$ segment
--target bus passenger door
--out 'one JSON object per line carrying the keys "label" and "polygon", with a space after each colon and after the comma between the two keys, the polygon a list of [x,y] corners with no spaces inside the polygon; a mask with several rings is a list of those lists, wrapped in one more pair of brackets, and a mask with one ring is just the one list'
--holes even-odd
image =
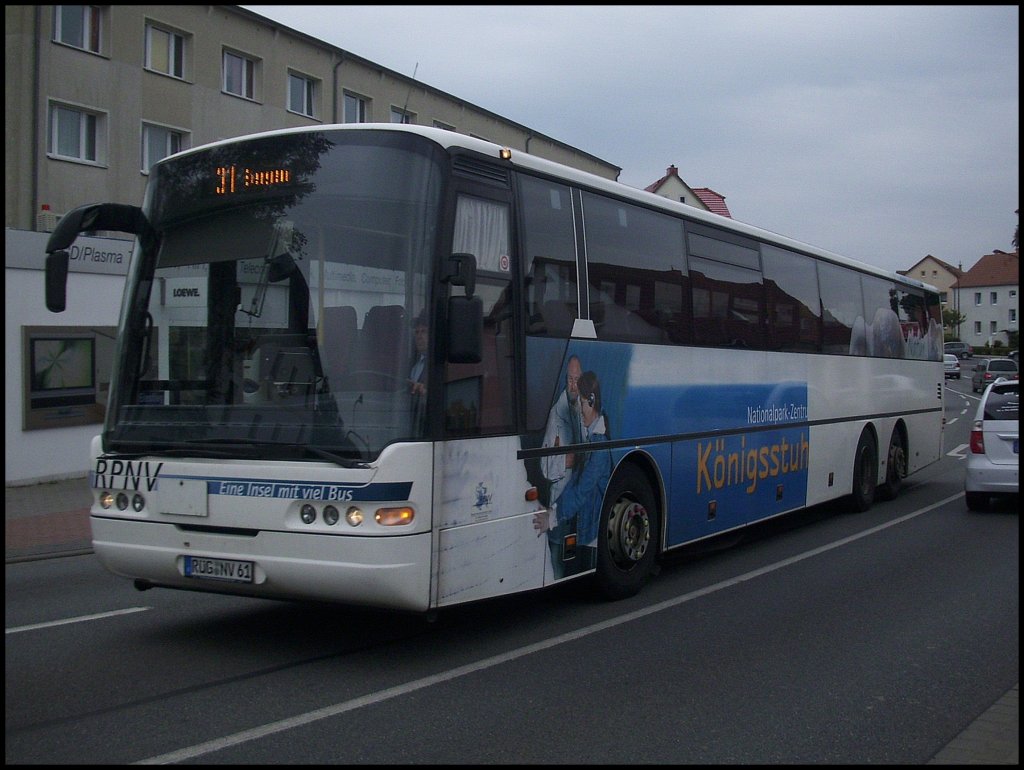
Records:
{"label": "bus passenger door", "polygon": [[[452,253],[471,253],[476,259],[476,278],[474,292],[483,302],[482,356],[479,363],[446,363],[444,382],[444,431],[446,436],[478,436],[511,433],[514,427],[513,325],[511,295],[510,207],[507,201],[490,200],[474,195],[460,194],[457,199]],[[450,286],[451,293],[464,292],[466,287]]]}
{"label": "bus passenger door", "polygon": [[[523,462],[517,456],[522,444],[516,432],[515,318],[513,311],[513,264],[510,202],[507,191],[487,190],[475,185],[456,194],[452,253],[471,253],[476,259],[475,295],[481,298],[483,307],[482,354],[479,363],[445,363],[443,409],[445,440],[439,448],[438,534],[437,605],[444,606],[543,586],[547,548],[534,529],[533,517],[540,505],[526,495],[530,485]],[[463,286],[449,286],[452,294],[466,291]]]}

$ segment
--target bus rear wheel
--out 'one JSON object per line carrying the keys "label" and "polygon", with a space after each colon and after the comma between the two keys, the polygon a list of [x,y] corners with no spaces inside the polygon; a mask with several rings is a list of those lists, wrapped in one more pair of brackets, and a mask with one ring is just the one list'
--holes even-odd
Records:
{"label": "bus rear wheel", "polygon": [[600,590],[609,599],[616,600],[635,595],[653,572],[657,555],[657,543],[660,533],[660,514],[647,477],[636,468],[626,467],[616,474],[606,493],[598,539],[598,549],[595,579]]}
{"label": "bus rear wheel", "polygon": [[876,490],[878,469],[877,448],[873,437],[868,430],[864,430],[859,440],[854,460],[852,491],[850,497],[850,507],[855,512],[865,512],[872,506]]}
{"label": "bus rear wheel", "polygon": [[893,432],[889,445],[886,468],[886,480],[877,490],[878,496],[883,500],[892,500],[896,498],[902,486],[903,479],[907,474],[907,453],[903,437],[900,431],[897,427]]}

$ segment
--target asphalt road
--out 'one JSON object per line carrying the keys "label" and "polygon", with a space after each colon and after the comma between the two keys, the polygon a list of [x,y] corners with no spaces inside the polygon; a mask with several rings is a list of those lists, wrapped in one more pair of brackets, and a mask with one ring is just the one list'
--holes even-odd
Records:
{"label": "asphalt road", "polygon": [[1019,680],[1019,517],[1013,504],[969,514],[962,498],[962,446],[971,397],[951,394],[947,402],[947,457],[909,480],[899,498],[856,515],[825,506],[750,531],[742,542],[722,542],[676,555],[638,597],[613,604],[597,600],[583,583],[446,611],[433,623],[402,615],[158,590],[142,593],[102,569],[91,554],[6,565],[6,762],[11,763],[201,762],[206,763],[927,763]]}

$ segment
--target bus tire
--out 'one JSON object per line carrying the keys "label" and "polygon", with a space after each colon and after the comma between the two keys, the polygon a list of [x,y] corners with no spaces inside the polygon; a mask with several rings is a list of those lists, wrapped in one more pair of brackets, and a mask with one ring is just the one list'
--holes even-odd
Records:
{"label": "bus tire", "polygon": [[896,498],[902,486],[903,479],[907,474],[907,452],[902,433],[898,427],[893,430],[888,449],[886,469],[886,481],[878,487],[877,494],[881,500],[892,500]]}
{"label": "bus tire", "polygon": [[598,536],[598,547],[595,577],[599,590],[607,599],[616,600],[635,595],[654,571],[660,534],[660,512],[646,475],[635,467],[625,466],[613,479],[606,492]]}
{"label": "bus tire", "polygon": [[878,463],[876,442],[869,431],[865,429],[862,433],[858,443],[854,460],[852,488],[850,498],[850,506],[853,512],[863,512],[868,510],[873,502],[877,484]]}

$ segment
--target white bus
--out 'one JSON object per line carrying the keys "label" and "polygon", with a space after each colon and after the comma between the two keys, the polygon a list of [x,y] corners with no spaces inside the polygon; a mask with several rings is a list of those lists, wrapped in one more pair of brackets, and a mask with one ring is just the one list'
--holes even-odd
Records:
{"label": "white bus", "polygon": [[943,420],[942,335],[937,291],[920,282],[548,161],[449,131],[405,125],[364,124],[274,131],[205,145],[155,164],[142,208],[104,203],[79,207],[62,218],[47,247],[47,305],[63,310],[68,249],[79,232],[118,229],[138,236],[125,291],[105,422],[91,449],[93,550],[106,567],[136,584],[273,598],[313,599],[422,612],[588,576],[612,599],[638,592],[661,555],[677,547],[840,497],[858,511],[897,492],[903,478],[940,458]]}

